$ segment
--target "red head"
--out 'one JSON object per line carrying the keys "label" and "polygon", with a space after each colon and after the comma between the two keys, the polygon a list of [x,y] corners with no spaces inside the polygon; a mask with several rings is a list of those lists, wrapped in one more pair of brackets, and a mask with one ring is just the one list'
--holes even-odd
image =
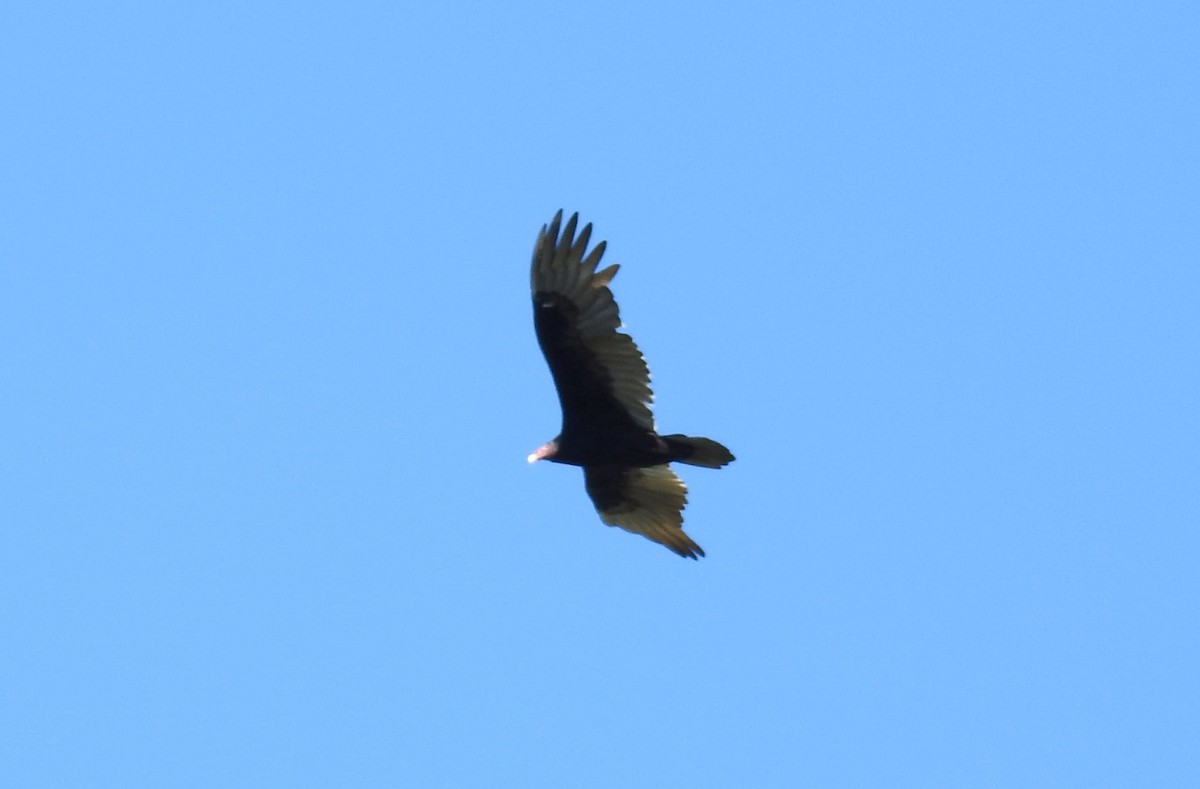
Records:
{"label": "red head", "polygon": [[527,462],[532,464],[537,461],[553,457],[558,452],[558,442],[553,440],[540,447],[527,457]]}

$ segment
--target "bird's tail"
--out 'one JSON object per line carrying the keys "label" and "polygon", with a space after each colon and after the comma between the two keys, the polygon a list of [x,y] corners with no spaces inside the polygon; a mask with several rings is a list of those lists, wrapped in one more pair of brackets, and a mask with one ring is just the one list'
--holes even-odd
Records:
{"label": "bird's tail", "polygon": [[700,437],[689,437],[678,433],[661,437],[667,442],[673,456],[673,460],[687,464],[711,468],[719,468],[735,460],[734,456],[725,446],[711,439]]}

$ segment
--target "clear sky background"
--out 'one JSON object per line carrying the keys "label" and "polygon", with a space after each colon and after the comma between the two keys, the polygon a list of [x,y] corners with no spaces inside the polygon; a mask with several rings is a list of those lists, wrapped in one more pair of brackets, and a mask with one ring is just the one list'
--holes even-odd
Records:
{"label": "clear sky background", "polygon": [[[0,784],[13,787],[516,786],[1200,786],[1200,55],[1200,14],[1192,3],[944,3],[799,4],[342,3],[10,4],[0,18],[0,635]],[[558,427],[558,402],[532,331],[527,265],[537,231],[560,206],[592,223],[622,269],[613,290],[653,372],[660,428],[717,437],[739,456],[726,470],[680,468],[692,492],[685,526],[709,556],[696,563],[598,521],[576,468],[524,462]]]}

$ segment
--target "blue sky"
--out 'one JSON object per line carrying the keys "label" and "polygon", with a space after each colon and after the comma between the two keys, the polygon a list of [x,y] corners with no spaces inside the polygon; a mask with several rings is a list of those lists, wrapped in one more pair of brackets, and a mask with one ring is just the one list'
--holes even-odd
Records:
{"label": "blue sky", "polygon": [[[0,784],[25,787],[502,786],[1194,786],[1200,784],[1200,534],[1200,316],[1200,113],[1195,96],[1200,16],[1191,4],[652,4],[65,4],[10,6],[0,16],[0,407],[0,630]],[[726,470],[681,469],[692,491],[685,526],[709,554],[698,563],[599,523],[576,469],[523,461],[558,429],[558,402],[532,332],[527,263],[538,228],[561,207],[592,223],[622,269],[613,290],[653,373],[661,429],[717,437],[739,456]]]}

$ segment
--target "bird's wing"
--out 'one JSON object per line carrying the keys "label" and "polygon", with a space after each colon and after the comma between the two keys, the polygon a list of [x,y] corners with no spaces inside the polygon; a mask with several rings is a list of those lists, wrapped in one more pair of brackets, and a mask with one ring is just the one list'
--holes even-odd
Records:
{"label": "bird's wing", "polygon": [[617,526],[661,544],[683,557],[695,559],[706,554],[682,529],[682,513],[687,501],[687,487],[668,465],[647,467],[592,466],[584,468],[586,488],[602,520],[610,526]]}
{"label": "bird's wing", "polygon": [[618,309],[608,285],[619,269],[615,264],[596,272],[606,244],[602,241],[586,254],[592,227],[588,223],[575,239],[578,214],[573,214],[559,233],[562,215],[560,210],[548,226],[543,226],[536,243],[531,266],[531,284],[537,336],[552,373],[565,415],[569,413],[594,413],[615,402],[640,429],[655,430],[649,405],[653,397],[646,362],[631,337],[616,330],[621,326]]}

